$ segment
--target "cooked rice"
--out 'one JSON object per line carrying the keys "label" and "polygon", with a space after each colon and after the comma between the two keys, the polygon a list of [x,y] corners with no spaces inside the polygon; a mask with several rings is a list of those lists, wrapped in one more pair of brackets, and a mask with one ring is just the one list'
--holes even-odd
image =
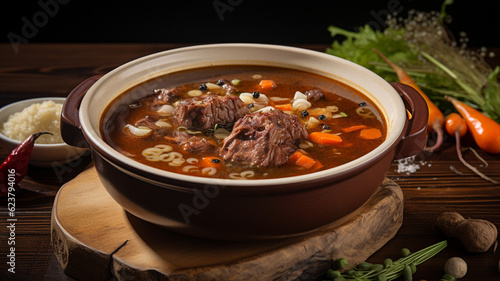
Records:
{"label": "cooked rice", "polygon": [[21,111],[11,115],[1,128],[1,133],[10,138],[15,140],[22,141],[29,137],[32,134],[39,132],[49,132],[53,135],[42,135],[37,139],[36,143],[45,144],[64,143],[60,131],[60,116],[62,108],[62,104],[59,104],[52,101],[44,101],[46,102],[33,104],[29,106]]}

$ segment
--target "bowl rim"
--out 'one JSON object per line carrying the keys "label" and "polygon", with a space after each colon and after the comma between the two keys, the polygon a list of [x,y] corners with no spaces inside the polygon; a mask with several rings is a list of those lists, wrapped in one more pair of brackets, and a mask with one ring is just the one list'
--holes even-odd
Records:
{"label": "bowl rim", "polygon": [[[39,97],[37,98],[31,98],[17,101],[6,105],[0,108],[0,112],[19,106],[26,104],[23,108],[25,108],[30,105],[40,102],[53,100],[52,101],[63,104],[67,97]],[[43,144],[35,142],[35,146],[42,148],[50,148],[65,147],[69,145],[64,142],[51,144]],[[25,140],[21,141],[10,138],[3,134],[0,129],[0,139],[5,142],[7,142],[13,145],[18,145]],[[3,120],[0,120],[0,125],[3,126],[3,123],[7,121],[7,119]],[[6,117],[8,118],[10,116],[10,115]]]}
{"label": "bowl rim", "polygon": [[[82,100],[79,115],[82,131],[91,148],[112,165],[123,172],[140,179],[160,186],[172,188],[172,184],[169,184],[168,179],[175,181],[205,186],[212,185],[236,188],[244,188],[259,186],[277,187],[287,185],[328,179],[334,175],[340,178],[351,174],[368,165],[373,164],[373,160],[379,159],[390,153],[398,143],[401,138],[406,121],[394,120],[397,124],[396,131],[386,138],[383,143],[373,150],[359,158],[339,166],[308,174],[282,178],[260,179],[243,180],[211,178],[186,175],[171,172],[155,168],[138,162],[120,153],[107,144],[92,127],[90,117],[86,110],[90,105],[92,93],[98,91],[106,81],[118,77],[129,68],[143,64],[155,59],[195,51],[208,51],[221,48],[252,48],[264,50],[270,50],[292,52],[307,56],[318,56],[344,65],[367,75],[382,85],[394,95],[399,96],[396,90],[385,80],[371,71],[359,65],[347,60],[321,52],[296,47],[279,45],[251,43],[222,43],[218,44],[206,44],[177,48],[147,55],[136,59],[117,67],[100,78],[88,91]],[[399,99],[397,107],[406,115],[403,101]]]}

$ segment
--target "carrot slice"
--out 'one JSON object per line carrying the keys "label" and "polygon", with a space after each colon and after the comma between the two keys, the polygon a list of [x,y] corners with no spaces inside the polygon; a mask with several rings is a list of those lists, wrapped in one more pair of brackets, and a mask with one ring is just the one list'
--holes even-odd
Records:
{"label": "carrot slice", "polygon": [[283,111],[292,111],[292,104],[288,103],[289,104],[278,104],[274,106],[277,109]]}
{"label": "carrot slice", "polygon": [[297,150],[289,157],[289,161],[287,162],[295,164],[298,159],[303,155],[304,155],[301,151]]}
{"label": "carrot slice", "polygon": [[381,137],[382,136],[382,132],[379,129],[375,128],[367,128],[369,129],[364,129],[360,131],[360,136],[361,138],[370,140],[371,139],[376,139]]}
{"label": "carrot slice", "polygon": [[299,157],[299,158],[295,163],[300,166],[304,167],[307,169],[311,168],[315,163],[317,161],[305,155],[303,155]]}
{"label": "carrot slice", "polygon": [[220,158],[216,157],[203,157],[200,162],[200,165],[203,167],[212,167],[218,169],[220,169],[222,166],[222,161]]}
{"label": "carrot slice", "polygon": [[311,166],[311,171],[315,171],[323,167],[323,165],[319,162],[321,161],[316,160],[312,167]]}
{"label": "carrot slice", "polygon": [[259,84],[263,89],[270,90],[277,87],[276,86],[276,85],[274,81],[272,80],[261,80]]}
{"label": "carrot slice", "polygon": [[340,136],[328,133],[318,132],[314,132],[309,135],[309,139],[314,142],[318,144],[325,145],[329,145],[342,143],[342,140]]}
{"label": "carrot slice", "polygon": [[363,129],[364,129],[368,127],[365,125],[355,125],[348,127],[340,129],[344,132],[347,133]]}

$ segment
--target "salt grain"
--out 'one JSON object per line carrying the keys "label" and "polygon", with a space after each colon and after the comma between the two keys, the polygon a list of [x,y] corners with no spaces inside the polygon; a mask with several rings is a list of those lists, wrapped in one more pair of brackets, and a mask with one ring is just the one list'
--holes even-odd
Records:
{"label": "salt grain", "polygon": [[415,156],[411,156],[406,158],[397,160],[398,166],[397,172],[400,173],[404,173],[408,175],[415,172],[419,169],[420,169],[420,165],[414,163],[415,159]]}

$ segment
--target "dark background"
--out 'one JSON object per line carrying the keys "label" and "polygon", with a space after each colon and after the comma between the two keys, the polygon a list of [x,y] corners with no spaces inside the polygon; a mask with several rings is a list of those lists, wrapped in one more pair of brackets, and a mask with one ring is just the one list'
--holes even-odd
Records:
{"label": "dark background", "polygon": [[[401,11],[400,15],[406,17],[408,10],[413,9],[423,11],[440,10],[442,1],[427,0],[317,1],[280,1],[220,0],[198,1],[194,0],[160,1],[141,0],[135,1],[33,0],[35,1],[9,1],[9,7],[4,3],[1,19],[1,42],[22,41],[21,48],[23,43],[38,42],[104,42],[185,43],[250,42],[280,44],[329,44],[333,41],[327,30],[328,25],[335,25],[353,31],[359,26],[367,24],[383,27],[383,20],[388,11]],[[454,19],[449,26],[453,33],[466,32],[472,47],[491,46],[500,46],[500,19],[499,12],[493,5],[494,1],[478,0],[473,1],[457,0],[446,10]],[[48,13],[42,6],[50,7]]]}

